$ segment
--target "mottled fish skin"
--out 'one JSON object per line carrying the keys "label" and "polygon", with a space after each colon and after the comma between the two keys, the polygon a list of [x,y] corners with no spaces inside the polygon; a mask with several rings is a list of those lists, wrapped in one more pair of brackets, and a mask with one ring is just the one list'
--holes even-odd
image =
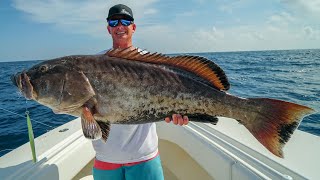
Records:
{"label": "mottled fish skin", "polygon": [[[136,51],[122,53],[117,51],[113,51],[114,55],[118,53],[120,57],[111,57],[106,55],[84,56],[69,56],[43,62],[22,73],[16,75],[12,79],[14,83],[23,93],[27,98],[35,100],[59,113],[71,114],[82,118],[84,136],[93,139],[102,137],[106,141],[109,133],[110,123],[125,124],[136,124],[160,121],[173,114],[187,115],[197,121],[217,123],[216,115],[236,119],[242,124],[270,151],[279,157],[283,157],[282,148],[299,124],[303,117],[314,112],[311,108],[296,104],[279,100],[264,98],[241,98],[228,94],[221,90],[228,90],[229,86],[227,78],[220,67],[203,58],[190,56],[174,59],[155,54],[142,56]],[[151,58],[159,58],[157,62]]]}
{"label": "mottled fish skin", "polygon": [[[233,118],[244,124],[257,123],[252,121],[259,115],[258,108],[263,109],[264,105],[241,98],[236,97],[215,89],[200,81],[188,72],[168,66],[133,61],[129,61],[125,59],[111,57],[104,55],[97,55],[93,56],[69,56],[48,61],[41,63],[36,67],[47,66],[59,66],[63,64],[62,68],[55,71],[74,71],[83,73],[89,83],[82,82],[79,80],[72,79],[64,81],[79,81],[79,85],[72,88],[76,90],[80,86],[87,86],[83,89],[92,89],[85,99],[77,104],[72,104],[72,108],[65,107],[61,113],[71,114],[77,116],[81,116],[81,103],[90,99],[95,102],[94,109],[95,110],[94,117],[98,120],[122,124],[133,124],[159,121],[166,117],[176,113],[184,115],[202,114],[212,116],[221,116]],[[63,79],[63,77],[57,77],[54,79]],[[60,92],[57,92],[57,97],[60,97]],[[81,99],[82,97],[74,97]]]}
{"label": "mottled fish skin", "polygon": [[[173,68],[145,63],[138,63],[134,61],[130,61],[106,56],[98,56],[92,59],[88,58],[89,63],[76,63],[78,58],[68,59],[69,62],[73,61],[81,71],[85,74],[94,90],[96,95],[94,97],[98,103],[95,106],[95,118],[102,121],[106,120],[112,123],[129,124],[145,123],[159,121],[172,114],[176,113],[188,115],[197,114],[204,114],[212,116],[220,115],[221,116],[229,116],[232,107],[226,104],[227,101],[239,101],[240,99],[210,87],[200,82],[194,80],[188,77],[188,72],[177,71]],[[95,69],[91,72],[86,70]]]}

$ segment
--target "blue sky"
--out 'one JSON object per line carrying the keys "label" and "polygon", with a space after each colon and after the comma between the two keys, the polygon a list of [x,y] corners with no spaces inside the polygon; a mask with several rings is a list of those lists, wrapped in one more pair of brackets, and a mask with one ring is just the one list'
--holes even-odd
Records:
{"label": "blue sky", "polygon": [[192,0],[188,1],[178,0],[174,1],[170,0],[121,1],[117,0],[70,0],[66,1],[60,0],[14,0],[10,1],[0,1],[0,19],[2,23],[0,37],[0,61],[34,60],[46,59],[75,54],[93,54],[110,47],[112,43],[107,31],[105,18],[109,7],[118,3],[128,4],[133,10],[137,26],[137,30],[133,37],[135,46],[164,53],[193,52],[245,51],[250,50],[297,49],[320,48],[320,0],[270,0],[266,1],[252,0]]}

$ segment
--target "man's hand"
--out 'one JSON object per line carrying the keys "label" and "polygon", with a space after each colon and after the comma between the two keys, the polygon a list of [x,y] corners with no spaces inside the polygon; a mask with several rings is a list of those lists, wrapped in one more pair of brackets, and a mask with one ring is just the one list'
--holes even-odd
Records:
{"label": "man's hand", "polygon": [[179,124],[180,126],[185,125],[187,125],[189,121],[188,117],[187,116],[183,116],[183,117],[179,114],[174,114],[173,113],[172,118],[171,120],[170,117],[166,117],[165,120],[167,123],[170,123],[172,120],[174,124],[177,125]]}

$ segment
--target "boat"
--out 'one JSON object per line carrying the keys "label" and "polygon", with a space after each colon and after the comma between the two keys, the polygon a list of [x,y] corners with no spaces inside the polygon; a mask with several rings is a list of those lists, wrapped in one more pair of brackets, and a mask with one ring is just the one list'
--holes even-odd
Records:
{"label": "boat", "polygon": [[[203,180],[210,179],[226,180],[235,179],[239,180],[244,179],[320,179],[319,169],[317,164],[320,162],[320,137],[298,130],[296,130],[292,137],[284,148],[284,159],[280,158],[272,154],[261,145],[243,126],[233,119],[219,117],[219,123],[216,125],[205,123],[198,123],[190,122],[185,126],[178,126],[161,122],[157,122],[157,130],[159,138],[159,148],[165,179],[174,180],[178,179],[185,180],[189,180],[199,179]],[[86,180],[93,179],[92,174],[92,168],[95,155],[91,141],[87,139],[83,136],[79,117],[40,136],[35,139],[35,143],[37,156],[37,162],[33,163],[31,150],[29,142],[0,157],[0,175],[1,179],[16,180],[41,179],[52,180],[77,179]]]}

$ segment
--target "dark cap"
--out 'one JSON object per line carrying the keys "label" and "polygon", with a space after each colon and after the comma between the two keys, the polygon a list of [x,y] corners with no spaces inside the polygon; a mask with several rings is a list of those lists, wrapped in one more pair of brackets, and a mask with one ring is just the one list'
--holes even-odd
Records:
{"label": "dark cap", "polygon": [[118,15],[122,15],[128,18],[128,20],[134,21],[132,20],[134,20],[132,10],[127,6],[122,4],[118,4],[114,6],[109,9],[109,13],[107,19],[107,20],[111,20],[109,19],[113,17],[112,16]]}

